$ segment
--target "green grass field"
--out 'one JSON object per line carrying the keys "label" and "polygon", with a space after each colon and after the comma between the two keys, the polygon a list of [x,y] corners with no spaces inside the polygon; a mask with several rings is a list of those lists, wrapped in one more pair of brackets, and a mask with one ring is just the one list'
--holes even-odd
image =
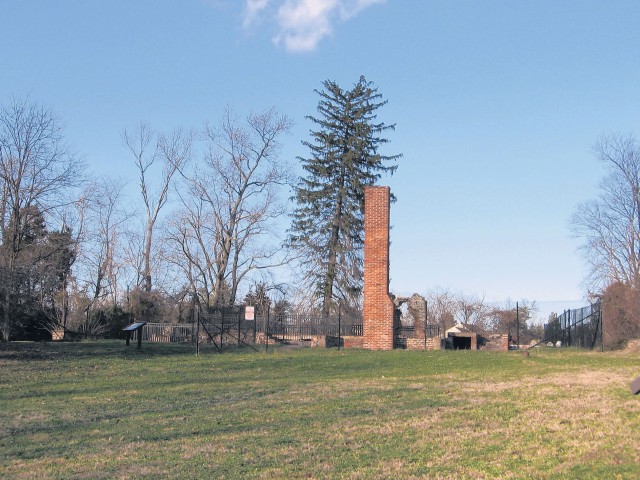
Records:
{"label": "green grass field", "polygon": [[527,359],[519,352],[376,352],[315,349],[205,353],[196,358],[193,347],[144,344],[141,352],[120,342],[77,343],[0,345],[0,478],[239,478],[343,478],[347,479],[416,478],[558,478],[640,478],[640,396],[630,395],[629,384],[640,372],[640,356],[629,353],[606,353],[536,348]]}

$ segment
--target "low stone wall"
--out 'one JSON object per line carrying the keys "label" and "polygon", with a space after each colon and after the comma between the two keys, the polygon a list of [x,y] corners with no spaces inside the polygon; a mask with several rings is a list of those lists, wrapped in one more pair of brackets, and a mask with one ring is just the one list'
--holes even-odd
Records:
{"label": "low stone wall", "polygon": [[417,338],[406,338],[406,348],[409,350],[441,350],[441,341],[439,337],[434,337],[425,339]]}
{"label": "low stone wall", "polygon": [[[266,340],[267,338],[264,332],[257,332],[256,335],[256,344],[261,345],[262,345],[266,344]],[[269,338],[269,342],[268,340],[269,345],[275,345],[279,342],[273,338]]]}
{"label": "low stone wall", "polygon": [[441,350],[442,348],[442,342],[440,337],[433,337],[427,339],[427,350]]}
{"label": "low stone wall", "polygon": [[480,348],[481,350],[500,351],[507,351],[509,346],[508,335],[505,334],[500,336],[493,335],[489,338],[485,340],[484,344]]}

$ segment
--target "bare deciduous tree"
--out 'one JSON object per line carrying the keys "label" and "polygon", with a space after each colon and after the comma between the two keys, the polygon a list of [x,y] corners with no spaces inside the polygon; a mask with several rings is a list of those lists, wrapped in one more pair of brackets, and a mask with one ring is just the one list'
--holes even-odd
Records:
{"label": "bare deciduous tree", "polygon": [[81,279],[89,301],[87,313],[98,303],[105,301],[112,306],[118,305],[120,290],[119,282],[124,265],[120,251],[126,223],[133,213],[125,211],[122,205],[122,194],[125,183],[122,179],[102,178],[89,186],[85,191],[84,200],[80,214],[83,218],[84,232],[82,236],[83,248],[80,253],[83,270]]}
{"label": "bare deciduous tree", "polygon": [[457,309],[457,304],[455,295],[448,290],[438,289],[430,293],[427,297],[428,309],[428,323],[439,325],[442,332],[452,327],[455,323],[455,317]]}
{"label": "bare deciduous tree", "polygon": [[222,303],[221,294],[228,290],[229,302],[235,302],[239,285],[250,272],[271,267],[282,262],[280,246],[272,240],[279,236],[273,230],[275,220],[284,214],[284,207],[278,200],[279,187],[290,183],[289,169],[280,159],[278,137],[289,130],[292,121],[272,109],[261,114],[247,116],[244,126],[228,109],[217,128],[206,127],[204,133],[207,144],[207,151],[203,161],[191,176],[184,175],[189,188],[181,197],[183,207],[179,215],[174,216],[169,226],[169,237],[177,250],[190,264],[184,267],[188,278],[204,292],[206,303],[212,307]]}
{"label": "bare deciduous tree", "polygon": [[[160,212],[167,202],[169,190],[173,176],[182,168],[190,157],[194,133],[177,130],[168,135],[162,134],[158,135],[142,122],[134,133],[130,133],[125,130],[123,134],[123,140],[134,157],[135,163],[139,171],[139,183],[146,214],[146,221],[144,237],[144,247],[142,252],[143,262],[143,272],[142,277],[144,290],[150,293],[152,286],[151,261],[154,229],[156,225]],[[156,190],[151,191],[150,169],[158,159],[162,164],[162,170]]]}
{"label": "bare deciduous tree", "polygon": [[461,293],[456,296],[456,312],[455,317],[457,321],[466,324],[475,325],[483,329],[487,328],[487,320],[491,309],[487,304],[484,298],[479,298]]}
{"label": "bare deciduous tree", "polygon": [[612,135],[602,137],[594,148],[596,155],[606,166],[608,174],[600,184],[601,192],[597,198],[580,205],[572,220],[572,232],[584,242],[581,247],[590,269],[586,284],[593,293],[598,293],[608,285],[617,282],[634,286],[639,285],[640,277],[640,148],[631,136]]}

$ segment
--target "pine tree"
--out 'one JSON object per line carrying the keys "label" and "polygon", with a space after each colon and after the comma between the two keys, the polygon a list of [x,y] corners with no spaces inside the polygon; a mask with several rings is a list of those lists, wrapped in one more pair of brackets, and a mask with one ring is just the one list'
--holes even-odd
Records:
{"label": "pine tree", "polygon": [[336,301],[342,301],[349,305],[356,303],[362,291],[363,275],[363,227],[364,187],[375,184],[383,173],[393,174],[398,165],[393,164],[401,155],[384,156],[379,151],[379,147],[389,141],[380,135],[396,128],[377,121],[377,110],[387,103],[369,81],[363,75],[352,89],[346,92],[335,81],[323,81],[324,90],[316,90],[320,98],[317,117],[307,116],[318,128],[310,131],[311,140],[301,142],[311,151],[308,158],[298,157],[306,173],[299,181],[294,198],[297,203],[288,240],[289,246],[297,252],[307,268],[305,280],[314,290],[314,295],[326,317],[335,310]]}

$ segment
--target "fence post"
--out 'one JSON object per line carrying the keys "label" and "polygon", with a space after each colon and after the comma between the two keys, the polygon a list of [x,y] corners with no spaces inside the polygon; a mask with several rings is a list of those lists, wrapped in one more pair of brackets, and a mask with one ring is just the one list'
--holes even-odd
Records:
{"label": "fence post", "polygon": [[428,313],[428,304],[427,300],[424,301],[425,305],[425,311],[424,328],[423,326],[424,333],[424,350],[428,349],[427,348],[427,333]]}
{"label": "fence post", "polygon": [[338,350],[340,350],[341,334],[341,302],[339,302],[338,309]]}
{"label": "fence post", "polygon": [[519,304],[520,303],[516,302],[516,334],[517,348],[519,351],[520,347],[520,338],[519,333],[520,335],[519,315]]}
{"label": "fence post", "polygon": [[270,310],[270,305],[267,305],[267,313],[265,337],[265,352],[268,353],[269,337],[269,330]]}
{"label": "fence post", "polygon": [[196,307],[194,310],[194,316],[196,323],[196,356],[200,355],[199,354],[199,335],[200,323],[199,312],[199,308]]}
{"label": "fence post", "polygon": [[604,352],[604,327],[603,316],[604,318],[603,312],[602,301],[598,301],[599,317],[600,324],[601,340],[601,351]]}

